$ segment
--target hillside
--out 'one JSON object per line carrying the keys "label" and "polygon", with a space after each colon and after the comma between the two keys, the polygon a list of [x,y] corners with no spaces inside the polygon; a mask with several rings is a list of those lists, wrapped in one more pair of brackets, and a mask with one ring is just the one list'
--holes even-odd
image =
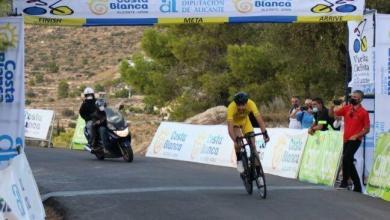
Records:
{"label": "hillside", "polygon": [[[140,43],[145,27],[102,27],[80,28],[58,27],[32,26],[27,25],[25,29],[26,65],[26,108],[32,108],[51,109],[56,111],[56,127],[63,129],[73,127],[81,101],[82,86],[91,86],[102,85],[107,93],[109,105],[114,106],[119,103],[124,103],[139,111],[143,108],[143,97],[135,96],[130,99],[124,98],[115,98],[111,95],[116,91],[122,89],[125,85],[121,82],[117,67],[121,60],[140,50]],[[152,134],[156,125],[151,125],[160,119],[156,116],[151,116],[144,114],[133,114],[129,111],[128,119],[133,123],[132,128],[138,132],[146,128]],[[69,98],[59,99],[57,93],[58,85],[61,80],[65,80],[69,85]],[[144,146],[148,139],[135,134],[135,141]]]}

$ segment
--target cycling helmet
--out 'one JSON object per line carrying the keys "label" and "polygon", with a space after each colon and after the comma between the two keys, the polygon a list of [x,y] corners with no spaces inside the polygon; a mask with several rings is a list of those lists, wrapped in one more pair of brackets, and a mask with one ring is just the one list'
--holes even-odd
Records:
{"label": "cycling helmet", "polygon": [[244,92],[237,92],[239,93],[235,94],[234,98],[234,102],[238,105],[243,105],[247,103],[249,98],[248,94]]}
{"label": "cycling helmet", "polygon": [[107,106],[107,104],[105,100],[103,99],[98,99],[95,103],[96,106],[100,111],[104,111]]}

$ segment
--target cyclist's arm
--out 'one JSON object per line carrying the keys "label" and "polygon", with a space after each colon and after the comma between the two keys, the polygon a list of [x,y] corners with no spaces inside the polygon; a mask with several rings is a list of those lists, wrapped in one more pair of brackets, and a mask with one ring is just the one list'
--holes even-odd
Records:
{"label": "cyclist's arm", "polygon": [[234,126],[233,121],[229,121],[227,122],[228,126],[228,132],[230,137],[233,141],[233,142],[237,141],[235,139]]}
{"label": "cyclist's arm", "polygon": [[262,133],[264,133],[266,130],[266,126],[264,121],[260,113],[256,116],[255,117],[260,127]]}

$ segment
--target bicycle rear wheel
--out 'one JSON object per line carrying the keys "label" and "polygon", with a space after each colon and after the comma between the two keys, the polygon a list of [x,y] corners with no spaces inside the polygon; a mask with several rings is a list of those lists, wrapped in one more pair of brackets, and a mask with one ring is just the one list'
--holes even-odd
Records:
{"label": "bicycle rear wheel", "polygon": [[257,188],[261,198],[265,199],[267,195],[267,191],[266,184],[265,175],[260,161],[257,156],[256,159],[256,165],[257,163],[259,164],[256,168],[256,176],[255,180]]}
{"label": "bicycle rear wheel", "polygon": [[250,172],[249,164],[248,163],[248,159],[246,153],[244,153],[246,152],[242,153],[242,158],[243,166],[245,171],[241,174],[240,174],[244,184],[246,190],[249,195],[251,195],[253,192],[253,186],[251,177]]}

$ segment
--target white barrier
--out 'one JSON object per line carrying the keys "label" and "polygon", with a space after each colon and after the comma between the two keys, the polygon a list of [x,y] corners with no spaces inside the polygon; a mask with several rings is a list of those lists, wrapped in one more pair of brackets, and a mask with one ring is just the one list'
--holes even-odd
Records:
{"label": "white barrier", "polygon": [[[54,126],[54,111],[50,110],[32,109],[25,109],[25,137],[28,138],[35,140],[44,140],[48,142],[48,143],[49,148],[51,144],[52,134]],[[50,132],[49,134],[49,130],[51,130]]]}
{"label": "white barrier", "polygon": [[213,126],[206,126],[185,124],[177,123],[163,122],[158,129],[148,150],[146,156],[195,162],[223,166],[232,167],[236,167],[236,158],[232,142],[226,132],[226,126],[219,125]]}
{"label": "white barrier", "polygon": [[25,105],[24,86],[24,35],[23,18],[19,17],[14,17],[10,18],[0,18],[0,40],[4,40],[9,41],[9,47],[4,51],[0,51],[0,208],[0,219],[44,219],[45,215],[44,210],[37,187],[27,160],[24,153],[24,139],[25,135],[24,110]]}
{"label": "white barrier", "polygon": [[[268,131],[270,137],[270,141],[265,148],[260,149],[260,156],[261,162],[263,166],[264,172],[271,174],[280,176],[288,178],[297,178],[301,160],[308,136],[308,132],[307,129],[302,130],[298,129],[276,128],[269,128]],[[256,139],[256,146],[260,146],[263,142],[263,138],[259,135]],[[255,132],[261,132],[258,128]]]}
{"label": "white barrier", "polygon": [[[227,126],[223,125],[217,125],[213,126],[207,125],[194,125],[178,123],[163,122],[158,129],[148,150],[146,156],[151,157],[170,159],[208,164],[231,167],[236,167],[236,157],[232,141],[228,135]],[[268,129],[271,140],[264,149],[260,149],[260,156],[265,172],[272,174],[290,178],[296,178],[298,173],[301,158],[307,138],[307,130],[302,130],[275,128]],[[260,146],[262,141],[262,137],[256,138],[256,145]]]}
{"label": "white barrier", "polygon": [[4,200],[0,203],[0,207],[3,206],[3,210],[0,210],[0,218],[9,219],[44,219],[45,214],[40,197],[30,166],[24,153],[21,154],[10,161],[10,165],[7,168],[0,171],[1,180],[0,183],[0,196]]}

